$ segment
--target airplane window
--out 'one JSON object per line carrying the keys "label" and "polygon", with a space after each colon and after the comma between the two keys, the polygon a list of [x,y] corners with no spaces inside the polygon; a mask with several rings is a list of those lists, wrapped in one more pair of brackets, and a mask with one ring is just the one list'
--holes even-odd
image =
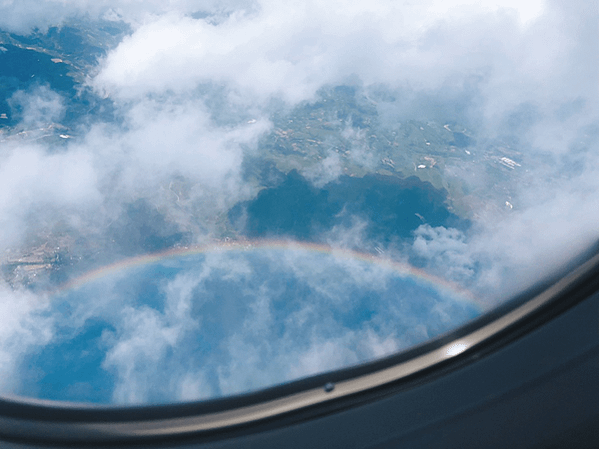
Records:
{"label": "airplane window", "polygon": [[[322,2],[251,0],[145,2],[7,1],[0,6],[0,396],[123,407],[203,401],[262,391],[338,370],[366,366],[420,348],[486,316],[567,266],[596,241],[599,210],[597,8],[590,2],[553,0],[526,2],[335,0]],[[442,357],[454,357],[469,349],[467,338],[441,347]]]}

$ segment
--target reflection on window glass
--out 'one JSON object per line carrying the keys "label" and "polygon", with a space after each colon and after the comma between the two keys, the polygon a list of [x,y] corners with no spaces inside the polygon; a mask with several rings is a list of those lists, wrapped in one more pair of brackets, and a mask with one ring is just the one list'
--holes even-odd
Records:
{"label": "reflection on window glass", "polygon": [[215,398],[252,391],[395,354],[447,332],[487,312],[557,268],[596,239],[599,214],[598,9],[586,1],[406,2],[373,1],[277,2],[258,0],[143,2],[105,1],[98,4],[28,0],[0,5],[0,393],[25,397],[111,404],[163,403]]}

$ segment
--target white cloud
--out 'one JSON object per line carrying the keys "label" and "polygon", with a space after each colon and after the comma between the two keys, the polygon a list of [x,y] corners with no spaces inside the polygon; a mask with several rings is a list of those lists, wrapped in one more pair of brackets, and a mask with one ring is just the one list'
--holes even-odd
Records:
{"label": "white cloud", "polygon": [[[277,94],[292,103],[312,98],[317,89],[325,84],[342,82],[349,77],[357,75],[367,84],[379,82],[410,83],[422,87],[438,86],[448,77],[478,70],[501,69],[503,60],[511,65],[524,63],[502,53],[526,37],[517,16],[504,15],[501,10],[471,3],[466,16],[458,15],[449,23],[439,9],[439,3],[421,6],[384,1],[374,2],[284,2],[262,1],[252,14],[233,14],[217,26],[183,15],[180,11],[158,16],[140,27],[108,56],[94,83],[98,88],[122,98],[169,91],[180,92],[206,82],[224,83],[241,92],[249,99],[263,100]],[[444,38],[438,43],[431,41],[440,35]]]}
{"label": "white cloud", "polygon": [[46,298],[38,296],[30,292],[22,290],[15,291],[8,286],[2,283],[0,289],[0,392],[10,394],[18,391],[21,378],[20,373],[23,354],[27,354],[31,349],[45,345],[53,338],[55,330],[54,325],[54,320],[50,312],[50,305]]}
{"label": "white cloud", "polygon": [[320,188],[332,181],[336,180],[339,176],[343,174],[342,165],[339,154],[331,151],[321,162],[302,170],[301,173],[306,179],[310,180],[315,187]]}
{"label": "white cloud", "polygon": [[[412,249],[417,256],[426,259],[428,269],[440,276],[457,282],[472,290],[475,295],[488,302],[490,307],[560,269],[565,269],[572,258],[594,244],[597,238],[595,223],[599,220],[599,191],[595,185],[593,171],[577,177],[575,183],[565,182],[554,185],[546,185],[544,195],[536,194],[525,207],[503,216],[495,214],[476,224],[468,237],[458,230],[441,227],[433,228],[424,224],[415,232]],[[535,188],[534,192],[543,192]]]}
{"label": "white cloud", "polygon": [[[113,393],[113,402],[118,403],[142,403],[152,401],[153,397],[167,396],[172,394],[173,383],[164,369],[157,369],[160,365],[167,362],[166,357],[167,351],[173,350],[180,341],[184,331],[195,324],[190,320],[183,317],[173,319],[162,315],[154,309],[142,306],[141,308],[124,307],[121,311],[121,317],[118,324],[120,328],[116,336],[105,333],[104,339],[110,346],[106,354],[102,367],[107,370],[117,372],[117,377]],[[181,386],[178,394],[193,394],[192,386],[187,379]],[[200,385],[195,385],[195,392],[200,393]]]}
{"label": "white cloud", "polygon": [[591,192],[584,193],[575,184],[568,188],[564,186],[564,191],[556,192],[552,188],[553,198],[540,198],[538,203],[488,227],[469,244],[469,250],[483,267],[477,289],[488,297],[500,301],[507,295],[516,293],[524,287],[556,270],[565,268],[571,259],[594,243],[597,238],[596,223],[599,218],[599,192],[594,187]]}
{"label": "white cloud", "polygon": [[358,362],[358,358],[353,350],[349,348],[348,341],[344,341],[345,339],[340,340],[330,340],[322,342],[316,342],[310,346],[307,350],[300,354],[296,362],[289,368],[291,376],[296,377],[303,377],[320,373],[347,366],[354,365]]}
{"label": "white cloud", "polygon": [[427,259],[429,264],[429,268],[441,272],[442,277],[455,281],[469,281],[474,277],[475,273],[474,261],[469,251],[469,247],[462,232],[454,228],[436,227],[434,228],[429,225],[421,225],[414,233],[413,252],[419,257]]}
{"label": "white cloud", "polygon": [[210,387],[208,381],[207,381],[203,372],[199,371],[197,372],[190,372],[184,375],[177,385],[177,390],[175,393],[175,398],[181,401],[192,401],[210,398],[216,396]]}
{"label": "white cloud", "polygon": [[46,86],[38,86],[28,91],[24,91],[20,90],[14,93],[8,101],[11,109],[21,117],[20,126],[26,129],[43,126],[47,126],[60,120],[64,112],[63,98],[58,94]]}
{"label": "white cloud", "polygon": [[86,146],[91,147],[99,168],[105,175],[110,176],[120,172],[119,177],[126,191],[151,187],[175,174],[187,177],[207,188],[222,189],[222,193],[241,188],[238,177],[243,155],[239,144],[253,145],[269,125],[265,119],[251,125],[246,124],[227,128],[218,128],[210,123],[210,118],[200,100],[191,100],[178,102],[143,100],[134,104],[125,114],[125,131],[98,126],[91,130],[87,137]]}
{"label": "white cloud", "polygon": [[0,239],[0,249],[18,245],[25,232],[39,227],[58,210],[68,223],[76,220],[78,215],[89,211],[101,199],[95,183],[96,177],[90,155],[83,152],[49,154],[42,148],[28,145],[16,148],[10,144],[0,145],[0,186],[0,221],[4,232]]}

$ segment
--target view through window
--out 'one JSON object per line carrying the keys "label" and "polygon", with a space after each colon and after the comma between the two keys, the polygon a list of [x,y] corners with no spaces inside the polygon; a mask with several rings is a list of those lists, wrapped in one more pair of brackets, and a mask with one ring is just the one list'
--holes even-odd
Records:
{"label": "view through window", "polygon": [[484,314],[561,266],[596,240],[599,216],[598,5],[582,0],[405,2],[381,0],[358,1],[184,0],[163,1],[7,0],[0,7],[0,395],[105,404],[134,405],[203,400],[252,391],[389,356],[443,334]]}

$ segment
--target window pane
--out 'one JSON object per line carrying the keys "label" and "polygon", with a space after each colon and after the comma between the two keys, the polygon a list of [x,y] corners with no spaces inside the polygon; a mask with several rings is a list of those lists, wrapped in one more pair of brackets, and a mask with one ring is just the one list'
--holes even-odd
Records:
{"label": "window pane", "polygon": [[390,356],[446,333],[486,313],[560,268],[598,237],[598,8],[587,2],[419,2],[357,1],[295,2],[243,1],[103,2],[96,6],[45,0],[4,4],[0,13],[0,393],[35,398],[114,404],[166,403],[214,398],[247,392]]}

